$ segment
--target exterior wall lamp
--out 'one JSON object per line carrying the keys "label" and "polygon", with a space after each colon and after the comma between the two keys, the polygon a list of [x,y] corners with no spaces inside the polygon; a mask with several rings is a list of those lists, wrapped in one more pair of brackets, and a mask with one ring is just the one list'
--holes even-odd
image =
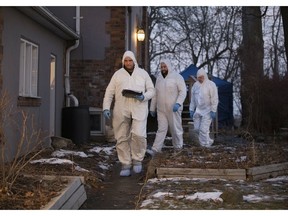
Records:
{"label": "exterior wall lamp", "polygon": [[141,28],[139,28],[137,32],[137,40],[141,42],[142,41],[144,41],[145,37],[145,33],[143,29]]}

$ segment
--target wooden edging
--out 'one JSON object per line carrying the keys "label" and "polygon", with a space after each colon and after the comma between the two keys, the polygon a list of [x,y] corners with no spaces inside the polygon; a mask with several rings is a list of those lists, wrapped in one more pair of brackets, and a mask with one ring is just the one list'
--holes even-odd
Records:
{"label": "wooden edging", "polygon": [[247,169],[247,180],[258,180],[270,178],[275,177],[282,175],[288,174],[288,162],[284,163],[274,164],[263,166],[255,167]]}
{"label": "wooden edging", "polygon": [[198,169],[186,168],[156,168],[156,173],[159,178],[177,177],[181,177],[202,178],[217,178],[234,180],[239,179],[246,180],[246,170],[244,169]]}
{"label": "wooden edging", "polygon": [[[44,206],[41,210],[66,210],[79,209],[80,206],[86,201],[87,197],[86,192],[84,186],[84,177],[76,176],[61,176],[61,178],[67,179],[68,183],[66,187],[62,190],[59,196],[53,198],[48,204]],[[42,177],[48,180],[52,180],[56,178],[56,176],[44,176]]]}
{"label": "wooden edging", "polygon": [[215,178],[219,179],[238,180],[258,180],[265,179],[282,175],[288,174],[288,162],[285,163],[275,164],[263,166],[255,167],[247,169],[210,169],[188,168],[166,168],[160,167],[156,168],[156,174],[158,178],[180,177],[199,178]]}

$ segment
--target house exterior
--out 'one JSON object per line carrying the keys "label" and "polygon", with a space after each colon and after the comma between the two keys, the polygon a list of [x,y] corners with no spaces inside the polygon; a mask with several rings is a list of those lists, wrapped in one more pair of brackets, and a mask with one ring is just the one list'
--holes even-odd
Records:
{"label": "house exterior", "polygon": [[[123,55],[126,50],[130,50],[134,52],[138,62],[142,67],[147,68],[147,41],[139,42],[136,33],[140,26],[145,29],[147,16],[147,7],[123,7],[87,6],[85,7],[80,7],[80,36],[78,48],[71,52],[70,79],[71,92],[73,93],[79,102],[79,106],[88,106],[90,109],[92,130],[91,133],[91,139],[99,140],[103,134],[107,134],[107,129],[105,132],[105,121],[102,115],[102,104],[106,88],[114,72],[122,66],[121,60]],[[75,28],[76,25],[74,17],[78,17],[75,13],[75,7],[48,7],[57,17],[69,24],[70,28]]]}
{"label": "house exterior", "polygon": [[42,141],[44,146],[49,144],[49,137],[60,133],[61,123],[61,110],[64,104],[63,81],[63,76],[65,53],[68,45],[80,37],[73,30],[63,23],[47,10],[41,7],[0,7],[0,41],[1,45],[0,58],[1,66],[0,70],[1,82],[0,88],[2,98],[7,95],[4,100],[7,104],[6,109],[2,107],[1,114],[1,151],[5,151],[4,160],[11,160],[15,155],[18,156],[32,149]]}
{"label": "house exterior", "polygon": [[[76,104],[70,103],[70,98],[78,101],[79,106],[85,105],[98,112],[101,108],[105,90],[113,74],[120,66],[123,53],[128,49],[134,51],[140,65],[147,65],[144,44],[137,41],[136,36],[137,27],[145,25],[146,7],[0,7],[0,91],[1,95],[0,104],[1,121],[0,130],[1,154],[8,161],[32,149],[37,145],[50,146],[50,136],[61,136],[62,118],[62,109]],[[100,133],[106,133],[101,128]],[[77,30],[77,21],[80,25]],[[1,162],[4,158],[0,156]]]}

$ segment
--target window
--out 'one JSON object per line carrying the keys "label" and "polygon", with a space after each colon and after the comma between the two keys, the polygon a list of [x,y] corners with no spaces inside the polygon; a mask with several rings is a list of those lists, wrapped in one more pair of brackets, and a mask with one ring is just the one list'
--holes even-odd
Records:
{"label": "window", "polygon": [[105,131],[105,125],[104,118],[102,113],[102,109],[100,108],[89,107],[90,115],[90,135],[95,136],[99,135],[103,135]]}
{"label": "window", "polygon": [[20,57],[20,61],[19,88],[19,95],[25,97],[38,97],[38,46],[26,40],[22,39],[21,38]]}

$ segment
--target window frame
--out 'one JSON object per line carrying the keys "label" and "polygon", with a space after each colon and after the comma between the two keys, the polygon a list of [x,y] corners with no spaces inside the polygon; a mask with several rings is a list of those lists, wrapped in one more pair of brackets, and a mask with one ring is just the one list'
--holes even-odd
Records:
{"label": "window frame", "polygon": [[26,39],[22,38],[20,40],[20,55],[19,76],[19,96],[22,97],[39,98],[38,88],[39,84],[39,46],[36,44]]}

